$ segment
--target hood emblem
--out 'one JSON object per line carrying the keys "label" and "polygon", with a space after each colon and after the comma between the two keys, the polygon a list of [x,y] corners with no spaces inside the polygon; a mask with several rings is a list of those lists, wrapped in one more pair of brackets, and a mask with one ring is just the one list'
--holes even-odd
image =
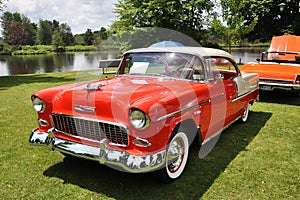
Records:
{"label": "hood emblem", "polygon": [[76,111],[83,112],[95,112],[96,107],[95,109],[95,107],[87,106],[75,105],[74,108]]}

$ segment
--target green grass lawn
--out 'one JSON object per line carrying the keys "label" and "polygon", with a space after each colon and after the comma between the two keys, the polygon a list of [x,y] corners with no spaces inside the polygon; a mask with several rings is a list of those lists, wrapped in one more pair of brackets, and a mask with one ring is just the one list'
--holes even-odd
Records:
{"label": "green grass lawn", "polygon": [[212,152],[202,159],[198,158],[199,147],[192,146],[189,163],[183,176],[175,182],[170,184],[162,184],[156,181],[148,174],[131,174],[119,172],[97,163],[85,160],[66,158],[58,152],[50,152],[47,148],[30,145],[28,141],[31,130],[37,127],[36,114],[31,105],[30,94],[42,89],[92,78],[99,78],[97,71],[91,73],[87,72],[78,74],[74,72],[44,74],[40,75],[27,75],[0,77],[0,128],[1,132],[0,151],[0,199],[123,199],[218,199],[277,199],[300,199],[300,99],[285,93],[262,93],[260,99],[251,109],[249,120],[246,124],[234,124],[224,131]]}

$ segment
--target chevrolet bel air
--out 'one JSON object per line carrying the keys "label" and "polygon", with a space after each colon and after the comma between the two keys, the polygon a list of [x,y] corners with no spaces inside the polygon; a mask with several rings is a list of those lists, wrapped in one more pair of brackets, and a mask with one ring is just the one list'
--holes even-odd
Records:
{"label": "chevrolet bel air", "polygon": [[273,37],[269,50],[267,52],[263,52],[260,59],[258,63],[249,63],[244,65],[240,67],[240,70],[247,72],[255,72],[259,74],[259,85],[260,89],[265,91],[282,90],[293,92],[297,97],[300,97],[300,36],[290,35],[285,35],[281,36],[277,36]]}
{"label": "chevrolet bel air", "polygon": [[47,146],[51,150],[56,150],[67,156],[73,156],[93,160],[118,170],[134,173],[153,172],[162,182],[172,182],[182,175],[188,160],[189,148],[193,141],[201,146],[217,136],[234,121],[247,122],[250,107],[258,97],[258,74],[241,72],[231,55],[224,51],[215,49],[198,47],[169,47],[155,48],[149,48],[135,49],[124,53],[116,74],[113,78],[76,83],[47,89],[35,93],[30,97],[38,116],[38,128],[32,131],[29,142],[36,145]]}

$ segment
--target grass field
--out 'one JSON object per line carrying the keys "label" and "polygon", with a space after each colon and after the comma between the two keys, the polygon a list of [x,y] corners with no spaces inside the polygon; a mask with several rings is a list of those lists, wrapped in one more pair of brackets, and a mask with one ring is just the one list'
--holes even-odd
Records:
{"label": "grass field", "polygon": [[162,184],[156,181],[148,174],[129,174],[116,171],[94,162],[83,160],[66,158],[57,152],[50,152],[46,148],[30,145],[28,139],[31,132],[37,125],[36,114],[31,105],[30,95],[36,91],[46,88],[86,79],[92,76],[99,77],[97,73],[79,74],[72,72],[35,75],[27,75],[0,77],[0,128],[1,132],[0,151],[0,199],[126,199],[203,199],[207,200],[216,199],[260,199],[300,199],[300,99],[285,93],[262,93],[259,100],[251,109],[249,120],[246,124],[234,124],[224,131],[217,144],[209,155],[202,159],[198,158],[199,147],[192,146],[189,163],[183,176],[175,182],[170,184]]}

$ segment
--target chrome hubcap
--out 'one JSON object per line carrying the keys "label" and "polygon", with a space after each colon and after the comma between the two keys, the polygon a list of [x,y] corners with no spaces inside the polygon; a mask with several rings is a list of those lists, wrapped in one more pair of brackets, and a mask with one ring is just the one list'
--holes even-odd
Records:
{"label": "chrome hubcap", "polygon": [[184,157],[184,145],[182,139],[178,138],[177,139],[173,141],[170,145],[170,146],[168,150],[168,170],[173,173],[174,172],[176,172],[180,167]]}

